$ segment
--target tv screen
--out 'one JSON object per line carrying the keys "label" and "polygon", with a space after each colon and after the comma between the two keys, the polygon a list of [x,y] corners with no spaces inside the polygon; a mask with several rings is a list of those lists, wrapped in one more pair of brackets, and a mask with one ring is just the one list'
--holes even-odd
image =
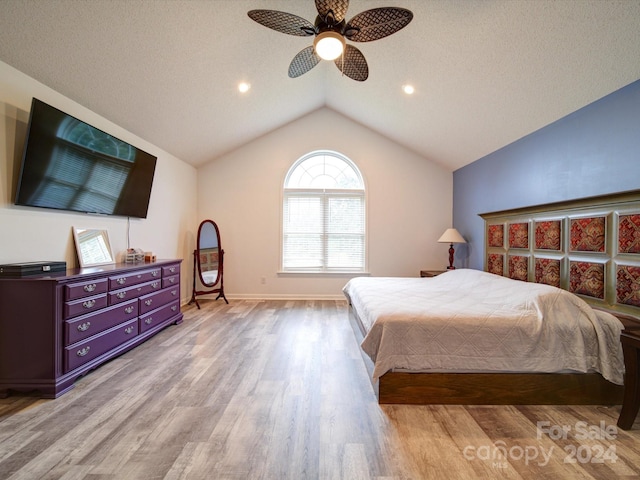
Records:
{"label": "tv screen", "polygon": [[157,158],[39,100],[33,98],[20,175],[15,198],[15,205],[39,207],[90,213],[142,218],[146,219]]}

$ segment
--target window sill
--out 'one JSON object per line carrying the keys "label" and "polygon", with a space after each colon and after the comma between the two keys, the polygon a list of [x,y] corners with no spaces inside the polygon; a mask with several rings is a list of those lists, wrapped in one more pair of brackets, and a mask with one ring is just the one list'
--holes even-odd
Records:
{"label": "window sill", "polygon": [[305,276],[310,277],[347,277],[366,276],[370,276],[370,272],[358,271],[327,272],[311,271],[277,271],[277,275],[281,277],[286,277],[290,276],[295,277]]}

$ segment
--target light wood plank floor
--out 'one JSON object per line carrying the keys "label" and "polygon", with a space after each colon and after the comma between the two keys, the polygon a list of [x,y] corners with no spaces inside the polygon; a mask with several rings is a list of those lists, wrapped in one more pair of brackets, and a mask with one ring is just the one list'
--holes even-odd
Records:
{"label": "light wood plank floor", "polygon": [[[0,400],[0,479],[96,480],[117,479],[465,479],[481,478],[532,479],[640,478],[640,421],[628,432],[614,428],[620,407],[378,406],[349,322],[345,301],[231,301],[230,305],[204,298],[201,310],[186,306],[184,324],[168,328],[149,341],[82,378],[70,392],[53,401],[16,395]],[[537,429],[538,422],[546,422],[545,432]]]}

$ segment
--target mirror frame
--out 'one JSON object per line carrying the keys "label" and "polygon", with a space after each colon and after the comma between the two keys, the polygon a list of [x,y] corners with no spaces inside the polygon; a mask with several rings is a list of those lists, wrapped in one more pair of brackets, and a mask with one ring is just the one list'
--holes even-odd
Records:
{"label": "mirror frame", "polygon": [[[211,220],[205,220],[200,223],[196,240],[196,248],[193,253],[193,286],[192,297],[188,304],[195,303],[198,309],[201,309],[196,297],[202,295],[219,293],[215,300],[223,298],[226,303],[229,303],[224,293],[223,278],[224,254],[221,244],[221,239],[219,229],[216,223]],[[211,224],[215,232],[216,236],[218,252],[218,273],[215,282],[206,282],[202,271],[200,246],[201,242],[202,231],[206,224]],[[199,280],[202,286],[210,290],[198,290],[197,280]],[[198,273],[196,280],[196,270]]]}
{"label": "mirror frame", "polygon": [[115,258],[112,252],[109,240],[107,229],[89,229],[73,227],[73,234],[76,247],[77,255],[81,268],[89,267],[112,264],[116,263]]}

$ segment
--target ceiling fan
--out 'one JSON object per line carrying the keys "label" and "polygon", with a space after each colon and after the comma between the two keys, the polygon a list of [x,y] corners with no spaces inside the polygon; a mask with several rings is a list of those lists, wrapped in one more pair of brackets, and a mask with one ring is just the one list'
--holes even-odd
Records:
{"label": "ceiling fan", "polygon": [[368,65],[360,50],[350,44],[346,44],[345,39],[355,42],[366,42],[381,39],[398,31],[410,23],[413,17],[412,12],[404,8],[388,7],[375,8],[361,12],[347,22],[345,17],[349,4],[349,0],[314,0],[318,14],[314,24],[299,16],[281,11],[261,9],[248,11],[248,16],[257,23],[282,33],[297,36],[315,36],[314,44],[300,51],[293,59],[289,66],[288,75],[292,78],[299,77],[317,65],[321,59],[333,60],[342,73],[357,81],[365,81],[368,77]]}

